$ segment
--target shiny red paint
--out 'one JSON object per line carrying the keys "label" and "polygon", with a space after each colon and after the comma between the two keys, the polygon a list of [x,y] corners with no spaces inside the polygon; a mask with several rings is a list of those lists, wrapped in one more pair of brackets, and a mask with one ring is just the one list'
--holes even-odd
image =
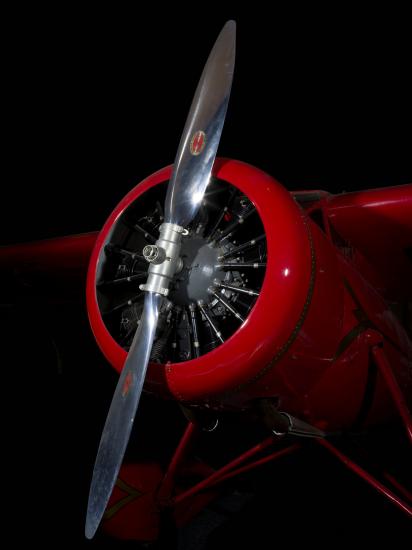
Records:
{"label": "shiny red paint", "polygon": [[273,452],[263,457],[245,465],[237,468],[224,474],[219,477],[214,479],[210,484],[213,487],[218,484],[222,483],[228,480],[259,467],[275,460],[282,457],[295,452],[302,447],[297,443]]}
{"label": "shiny red paint", "polygon": [[[350,427],[357,417],[362,406],[367,379],[370,342],[366,329],[359,321],[359,307],[368,318],[397,347],[387,344],[396,372],[404,371],[403,358],[410,353],[411,346],[405,331],[374,288],[368,285],[351,259],[345,257],[338,251],[328,227],[323,232],[307,215],[319,206],[328,214],[324,220],[335,219],[338,211],[352,208],[349,201],[339,205],[325,192],[307,192],[305,200],[310,199],[308,214],[295,203],[304,193],[291,195],[274,179],[262,171],[239,161],[217,159],[213,174],[237,187],[251,199],[260,215],[267,236],[268,258],[266,274],[259,298],[244,324],[223,345],[199,358],[182,363],[164,365],[150,364],[145,389],[183,401],[206,403],[210,406],[245,408],[257,397],[274,397],[280,407],[325,429],[335,430]],[[87,298],[90,321],[99,346],[113,366],[120,372],[127,353],[113,340],[102,321],[96,299],[95,281],[100,252],[115,222],[128,206],[150,188],[169,179],[172,170],[170,166],[149,177],[131,191],[114,210],[99,235],[91,258],[87,284]],[[373,414],[377,419],[391,413],[394,408],[383,398],[380,407],[373,407]],[[381,380],[375,390],[382,393]],[[368,421],[373,421],[373,416],[369,414]]]}
{"label": "shiny red paint", "polygon": [[247,451],[241,454],[237,457],[203,480],[186,491],[179,493],[173,500],[173,505],[178,505],[185,500],[190,498],[201,491],[208,488],[219,481],[222,477],[230,472],[247,460],[271,446],[275,440],[274,436],[270,436]]}
{"label": "shiny red paint", "polygon": [[26,273],[46,273],[61,276],[77,273],[84,273],[87,269],[91,253],[95,244],[98,232],[90,232],[81,234],[7,246],[0,247],[0,268],[11,268]]}
{"label": "shiny red paint", "polygon": [[412,506],[410,505],[398,496],[391,490],[370,474],[333,445],[327,440],[319,439],[318,443],[325,448],[340,460],[346,466],[353,471],[391,501],[395,505],[409,516],[412,516]]}
{"label": "shiny red paint", "polygon": [[169,178],[172,170],[172,166],[168,166],[151,175],[128,193],[118,205],[109,217],[98,236],[93,250],[90,259],[87,278],[86,289],[87,309],[92,330],[98,344],[108,361],[120,372],[126,357],[126,352],[117,344],[108,331],[102,319],[97,302],[95,280],[96,282],[96,271],[98,266],[100,253],[108,237],[110,231],[117,218],[122,214],[129,204],[142,194],[153,186],[163,182]]}
{"label": "shiny red paint", "polygon": [[206,142],[206,135],[203,131],[199,130],[193,135],[191,140],[190,143],[190,151],[192,155],[197,156],[202,152],[205,146]]}
{"label": "shiny red paint", "polygon": [[370,321],[371,324],[388,339],[392,341],[406,356],[412,356],[412,344],[405,330],[397,317],[391,310],[388,304],[377,290],[357,268],[353,262],[339,255],[339,261],[341,268],[342,274],[346,282],[346,286],[354,297],[358,307]]}
{"label": "shiny red paint", "polygon": [[408,386],[402,391],[391,367],[382,348],[378,346],[374,346],[372,349],[372,353],[375,361],[379,368],[386,383],[404,424],[409,439],[412,444],[412,417],[404,396],[410,394]]}
{"label": "shiny red paint", "polygon": [[128,393],[129,392],[133,382],[133,377],[131,372],[129,372],[126,376],[126,377],[123,384],[122,392],[122,396],[125,397]]}
{"label": "shiny red paint", "polygon": [[162,471],[159,465],[154,462],[123,464],[117,481],[107,507],[102,526],[105,532],[113,537],[125,540],[153,541],[157,539],[160,527],[160,511],[156,503],[155,493],[162,476]]}
{"label": "shiny red paint", "polygon": [[405,487],[398,482],[396,478],[394,478],[391,474],[387,472],[383,472],[383,476],[395,487],[404,498],[412,504],[412,493]]}
{"label": "shiny red paint", "polygon": [[215,490],[199,491],[194,491],[188,499],[174,504],[173,495],[176,491],[185,492],[179,486],[182,480],[199,478],[209,479],[215,470],[203,462],[186,456],[195,437],[199,435],[198,427],[194,423],[189,422],[174,453],[164,474],[159,464],[154,461],[149,461],[122,465],[118,479],[108,504],[102,526],[105,532],[116,538],[144,541],[156,540],[159,534],[162,512],[173,513],[174,521],[178,527],[186,524],[210,502],[217,494]]}
{"label": "shiny red paint", "polygon": [[158,491],[157,496],[158,501],[161,502],[168,501],[171,497],[175,482],[176,474],[188,450],[188,448],[197,434],[197,428],[195,422],[189,422],[176,450],[171,459],[167,470],[163,478]]}
{"label": "shiny red paint", "polygon": [[[350,429],[355,425],[363,428],[398,412],[404,422],[408,435],[412,439],[411,401],[412,393],[412,345],[407,332],[387,303],[390,299],[400,304],[411,297],[412,264],[408,258],[412,242],[412,185],[333,196],[322,191],[287,192],[274,178],[251,166],[234,160],[218,159],[214,167],[214,175],[235,185],[253,201],[263,222],[268,243],[268,264],[262,291],[248,319],[230,339],[217,349],[195,360],[177,364],[150,364],[145,388],[152,392],[202,406],[248,409],[256,398],[271,397],[279,408],[329,431]],[[274,443],[272,435],[215,471],[207,464],[188,460],[188,449],[199,431],[195,424],[189,423],[165,473],[157,463],[123,465],[120,477],[122,481],[114,490],[108,509],[115,512],[105,520],[105,530],[115,537],[154,541],[159,533],[161,509],[173,506],[177,524],[182,525],[211,500],[217,484],[295,450],[296,444],[274,452],[252,462],[244,463]],[[97,303],[95,285],[100,253],[115,222],[128,206],[149,189],[166,181],[173,169],[169,166],[150,176],[130,192],[114,210],[99,235],[93,233],[0,248],[0,266],[28,277],[39,276],[42,281],[65,280],[84,275],[88,261],[87,300],[89,317],[97,342],[110,363],[120,372],[126,356],[125,352],[111,337],[102,320]],[[412,516],[411,506],[326,440],[319,440],[322,445],[405,512]],[[408,498],[408,491],[393,478],[384,473],[398,491]],[[370,381],[372,357],[380,369],[372,385]],[[311,217],[318,209],[321,213],[324,232]],[[184,477],[201,481],[179,487],[179,480]],[[128,392],[131,381],[126,379],[124,391]]]}
{"label": "shiny red paint", "polygon": [[[412,244],[412,184],[379,189],[361,191],[339,195],[330,195],[325,201],[324,207],[329,220],[335,231],[363,256],[371,265],[375,273],[378,291],[387,298],[392,299],[407,298],[412,300],[412,252],[411,248]],[[409,248],[409,259],[406,252]]]}
{"label": "shiny red paint", "polygon": [[[167,389],[178,399],[190,400],[206,398],[232,389],[234,384],[245,383],[252,379],[273,356],[275,350],[287,341],[299,320],[308,295],[311,275],[311,254],[308,230],[301,212],[286,190],[272,178],[263,172],[241,162],[221,159],[215,163],[214,174],[218,177],[231,182],[245,192],[255,204],[265,227],[269,250],[267,271],[261,294],[247,321],[223,346],[198,359],[175,365],[169,363],[165,368],[151,365],[147,377],[147,388],[154,391],[158,389],[157,385],[167,379]],[[112,213],[99,236],[91,258],[87,287],[88,310],[93,331],[99,344],[109,360],[119,372],[127,355],[112,339],[102,321],[96,300],[95,281],[98,258],[112,225],[128,205],[146,190],[171,176],[171,166],[150,177],[131,191]],[[259,334],[259,346],[256,348],[256,334]]]}
{"label": "shiny red paint", "polygon": [[203,399],[213,401],[217,399],[243,405],[245,401],[256,396],[253,388],[244,395],[237,393],[233,395],[233,389],[250,383],[255,377],[259,377],[266,365],[291,337],[304,311],[305,303],[311,291],[310,287],[312,273],[310,235],[302,213],[287,191],[270,176],[252,166],[236,161],[220,160],[215,166],[215,175],[239,188],[254,204],[263,223],[267,239],[268,257],[265,279],[258,300],[246,321],[233,336],[218,348],[198,359],[175,365],[167,365],[166,372],[168,386],[176,398],[187,401]]}

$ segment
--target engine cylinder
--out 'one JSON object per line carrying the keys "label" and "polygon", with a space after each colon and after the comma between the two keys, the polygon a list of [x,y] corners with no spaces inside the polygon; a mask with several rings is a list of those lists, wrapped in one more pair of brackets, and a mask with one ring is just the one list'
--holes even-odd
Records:
{"label": "engine cylinder", "polygon": [[[333,249],[320,230],[308,217],[289,192],[272,177],[258,169],[242,162],[218,158],[214,164],[213,176],[239,190],[253,205],[260,219],[266,239],[265,263],[255,262],[257,270],[265,264],[263,279],[258,294],[246,315],[241,314],[237,329],[221,343],[216,335],[214,347],[198,356],[194,353],[189,360],[169,361],[165,364],[154,362],[149,365],[145,389],[183,401],[242,407],[261,396],[276,396],[292,406],[295,396],[305,395],[329,366],[341,334],[343,314],[343,288]],[[168,180],[173,169],[169,166],[152,175],[137,186],[124,198],[109,217],[98,238],[90,262],[87,287],[87,299],[90,322],[97,341],[108,360],[120,372],[127,352],[112,335],[108,322],[103,319],[102,312],[105,298],[100,298],[97,284],[102,277],[107,247],[114,235],[120,233],[119,222],[133,204],[144,200],[145,193]],[[212,289],[221,303],[219,307],[226,308],[225,318],[233,320],[233,316],[225,303],[232,294],[233,282],[220,273],[223,286]],[[202,295],[198,283],[187,287],[196,299]],[[205,269],[208,278],[199,276],[198,281],[214,281],[217,273]],[[218,233],[222,241],[231,236],[230,222],[226,222],[229,230]],[[199,258],[214,257],[205,244]],[[202,313],[197,322],[208,322]],[[196,333],[188,315],[188,326]],[[138,277],[138,273],[134,272],[125,276]],[[236,242],[236,248],[244,246]]]}

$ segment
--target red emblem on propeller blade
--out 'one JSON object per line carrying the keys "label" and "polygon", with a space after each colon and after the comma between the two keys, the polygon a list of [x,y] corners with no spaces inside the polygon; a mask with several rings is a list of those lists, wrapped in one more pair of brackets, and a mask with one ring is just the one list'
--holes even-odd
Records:
{"label": "red emblem on propeller blade", "polygon": [[205,146],[206,142],[206,135],[203,131],[199,130],[193,135],[191,140],[190,143],[190,151],[192,155],[196,156],[200,154],[203,150]]}
{"label": "red emblem on propeller blade", "polygon": [[123,385],[122,392],[122,396],[125,397],[128,393],[132,385],[133,381],[133,377],[131,372],[129,371],[126,376]]}

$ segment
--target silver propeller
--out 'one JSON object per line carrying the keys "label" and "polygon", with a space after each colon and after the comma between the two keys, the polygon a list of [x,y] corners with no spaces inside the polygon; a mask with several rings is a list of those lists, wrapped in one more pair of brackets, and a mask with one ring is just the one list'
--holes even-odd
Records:
{"label": "silver propeller", "polygon": [[113,397],[102,435],[94,468],[88,503],[85,534],[88,539],[93,537],[101,520],[116,480],[128,442],[139,402],[155,335],[162,298],[167,295],[170,282],[181,264],[180,249],[182,236],[188,233],[183,228],[192,221],[199,209],[210,177],[221,135],[228,103],[233,75],[235,54],[235,21],[228,21],[222,30],[210,54],[197,88],[179,146],[172,175],[167,192],[165,208],[165,220],[160,229],[160,236],[155,245],[147,245],[142,252],[150,264],[147,283],[140,288],[147,292],[142,316]]}
{"label": "silver propeller", "polygon": [[165,216],[166,220],[177,225],[186,226],[195,216],[201,204],[210,176],[220,140],[228,104],[233,76],[235,57],[235,41],[236,25],[234,21],[228,21],[222,30],[210,54],[199,82],[183,132],[175,160],[174,169],[167,192],[165,207]]}
{"label": "silver propeller", "polygon": [[88,539],[93,537],[101,520],[120,468],[129,438],[142,389],[149,360],[157,324],[159,307],[160,295],[148,292],[145,297],[144,309],[139,326],[136,332],[127,358],[116,387],[103,431],[95,463],[88,504],[85,534]]}

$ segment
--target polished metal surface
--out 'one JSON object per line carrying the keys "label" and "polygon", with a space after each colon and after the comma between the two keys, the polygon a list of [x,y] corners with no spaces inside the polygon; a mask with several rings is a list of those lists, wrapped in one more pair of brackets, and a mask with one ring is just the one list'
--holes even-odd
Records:
{"label": "polished metal surface", "polygon": [[217,328],[210,316],[207,312],[204,304],[203,300],[199,300],[198,302],[198,306],[205,318],[214,333],[217,337],[221,343],[225,343],[221,333]]}
{"label": "polished metal surface", "polygon": [[213,287],[208,289],[209,294],[213,295],[226,309],[234,315],[237,319],[243,323],[245,320],[235,308],[220,294],[215,291]]}
{"label": "polished metal surface", "polygon": [[143,256],[146,261],[150,263],[159,264],[164,261],[166,257],[166,253],[164,249],[156,245],[146,245],[143,250]]}
{"label": "polished metal surface", "polygon": [[145,291],[158,293],[167,296],[169,292],[169,285],[176,272],[182,267],[182,262],[180,258],[180,252],[182,235],[187,235],[187,231],[175,224],[167,223],[163,223],[160,228],[160,236],[150,251],[146,250],[148,248],[146,245],[144,250],[152,256],[158,258],[158,254],[161,250],[162,262],[147,260],[150,262],[148,279],[145,284],[140,285],[140,289]]}
{"label": "polished metal surface", "polygon": [[175,160],[174,168],[167,193],[165,208],[165,220],[185,227],[193,220],[201,204],[211,173],[222,131],[228,104],[234,70],[235,54],[235,39],[236,25],[234,21],[228,21],[222,30],[209,56],[196,91],[181,139]]}
{"label": "polished metal surface", "polygon": [[120,468],[129,438],[140,397],[150,356],[158,319],[158,314],[162,298],[158,294],[146,293],[143,314],[116,388],[103,431],[96,459],[89,496],[85,533],[87,538],[92,538],[100,522],[112,491]]}
{"label": "polished metal surface", "polygon": [[165,207],[165,221],[160,228],[160,236],[157,240],[138,224],[133,225],[153,246],[142,251],[149,264],[147,283],[139,287],[146,292],[143,313],[115,391],[103,432],[95,464],[89,498],[85,533],[87,538],[93,537],[100,522],[115,483],[127,445],[138,405],[155,336],[162,296],[167,296],[171,280],[183,267],[180,252],[182,237],[189,233],[183,228],[192,221],[199,210],[217,152],[228,103],[234,69],[235,47],[235,22],[229,21],[222,30],[209,57],[201,77],[183,133],[176,157],[174,169],[168,188]]}
{"label": "polished metal surface", "polygon": [[288,433],[298,436],[312,438],[326,438],[326,433],[318,428],[289,414],[285,412],[280,412],[279,414],[287,418],[289,422],[289,426],[287,432]]}
{"label": "polished metal surface", "polygon": [[183,239],[181,250],[181,255],[183,262],[183,268],[178,277],[175,278],[173,291],[171,291],[169,297],[175,304],[183,306],[199,300],[207,300],[208,296],[207,288],[212,284],[215,277],[220,276],[222,272],[219,267],[215,267],[219,250],[211,246],[205,238],[195,235],[187,239]]}
{"label": "polished metal surface", "polygon": [[259,292],[249,288],[237,286],[225,283],[215,278],[213,282],[214,286],[215,286],[219,288],[223,288],[234,292],[243,294],[251,296],[259,296]]}

